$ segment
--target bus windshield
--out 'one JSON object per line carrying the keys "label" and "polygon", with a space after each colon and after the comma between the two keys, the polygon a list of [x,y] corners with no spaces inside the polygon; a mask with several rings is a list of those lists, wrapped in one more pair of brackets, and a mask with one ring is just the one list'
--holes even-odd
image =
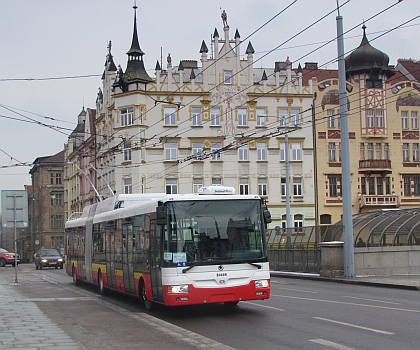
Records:
{"label": "bus windshield", "polygon": [[179,202],[167,202],[167,224],[163,226],[164,233],[163,242],[163,256],[166,266],[183,266],[210,263],[215,261],[232,262],[266,261],[267,254],[261,205],[258,199],[235,200],[203,200]]}

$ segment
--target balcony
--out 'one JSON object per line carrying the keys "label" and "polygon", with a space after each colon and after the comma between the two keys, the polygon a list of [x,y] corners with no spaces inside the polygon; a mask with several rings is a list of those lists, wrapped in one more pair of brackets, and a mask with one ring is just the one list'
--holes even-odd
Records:
{"label": "balcony", "polygon": [[400,203],[399,196],[395,194],[389,195],[360,195],[359,193],[359,208],[368,207],[389,207],[396,208],[400,207]]}
{"label": "balcony", "polygon": [[372,159],[370,160],[359,160],[359,169],[370,169],[368,170],[377,169],[391,169],[391,160],[382,160]]}

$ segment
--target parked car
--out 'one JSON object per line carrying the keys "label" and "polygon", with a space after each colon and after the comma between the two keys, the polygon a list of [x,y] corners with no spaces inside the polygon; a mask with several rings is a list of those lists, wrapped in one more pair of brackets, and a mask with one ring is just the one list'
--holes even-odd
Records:
{"label": "parked car", "polygon": [[[0,267],[4,267],[8,264],[10,264],[13,266],[15,266],[15,253],[8,252],[6,249],[0,248]],[[17,255],[17,262],[19,265],[20,261],[20,257],[21,256]]]}
{"label": "parked car", "polygon": [[42,269],[45,267],[51,267],[63,269],[64,260],[57,250],[53,249],[42,249],[37,252],[35,259],[35,266],[38,271],[38,269]]}

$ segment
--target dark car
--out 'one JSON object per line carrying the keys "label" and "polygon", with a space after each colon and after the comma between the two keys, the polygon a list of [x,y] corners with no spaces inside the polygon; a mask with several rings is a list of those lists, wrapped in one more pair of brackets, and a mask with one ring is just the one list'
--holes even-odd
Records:
{"label": "dark car", "polygon": [[63,269],[64,260],[57,250],[53,249],[40,249],[36,255],[35,260],[35,264],[37,271],[38,269],[42,269],[45,267],[51,267]]}
{"label": "dark car", "polygon": [[[6,249],[0,248],[0,265],[1,267],[5,267],[8,264],[12,264],[10,265],[15,266],[15,261],[16,263],[15,257],[15,253],[8,252]],[[17,262],[19,265],[20,261],[20,257],[21,256],[17,255]]]}

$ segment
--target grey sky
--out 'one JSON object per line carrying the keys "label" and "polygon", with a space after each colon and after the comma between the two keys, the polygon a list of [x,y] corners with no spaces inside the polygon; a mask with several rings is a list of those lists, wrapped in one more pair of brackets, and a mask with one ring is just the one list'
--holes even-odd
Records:
{"label": "grey sky", "polygon": [[[108,42],[112,40],[112,52],[115,63],[125,69],[127,61],[126,52],[130,49],[133,26],[133,0],[36,0],[2,0],[0,4],[1,19],[0,24],[0,126],[0,190],[23,189],[24,184],[30,184],[29,167],[13,166],[20,162],[29,164],[38,157],[52,155],[62,150],[68,135],[75,126],[82,106],[95,108],[97,90],[101,83],[100,76],[103,71]],[[140,45],[145,54],[144,59],[149,75],[153,77],[155,64],[163,51],[163,65],[166,66],[166,55],[171,52],[173,66],[183,59],[200,60],[199,50],[203,39],[210,50],[211,38],[215,28],[223,35],[220,7],[226,10],[232,39],[237,28],[244,43],[242,47],[242,55],[250,39],[256,52],[254,58],[256,67],[274,67],[274,61],[284,61],[288,55],[294,66],[308,62],[317,62],[323,68],[337,69],[337,63],[324,64],[336,58],[336,42],[307,55],[336,35],[336,11],[294,39],[287,41],[314,22],[334,10],[337,0],[299,0],[248,39],[248,36],[293,2],[293,0],[235,0],[223,1],[181,0],[137,0],[137,20]],[[375,40],[377,36],[420,15],[420,0],[405,0],[398,4],[398,0],[351,0],[339,10],[344,19],[344,30],[355,29],[345,35],[345,52],[350,51],[359,45],[362,33],[361,23],[366,20],[368,38],[371,44],[389,55],[391,64],[396,65],[398,57],[420,59],[420,48],[418,36],[420,25],[419,18]],[[67,79],[10,81],[5,79],[36,79],[80,76],[97,75],[96,77]],[[28,118],[46,124],[66,128],[59,131],[32,123]],[[370,18],[393,4],[398,5],[370,20]],[[277,46],[281,48],[265,55]]]}

